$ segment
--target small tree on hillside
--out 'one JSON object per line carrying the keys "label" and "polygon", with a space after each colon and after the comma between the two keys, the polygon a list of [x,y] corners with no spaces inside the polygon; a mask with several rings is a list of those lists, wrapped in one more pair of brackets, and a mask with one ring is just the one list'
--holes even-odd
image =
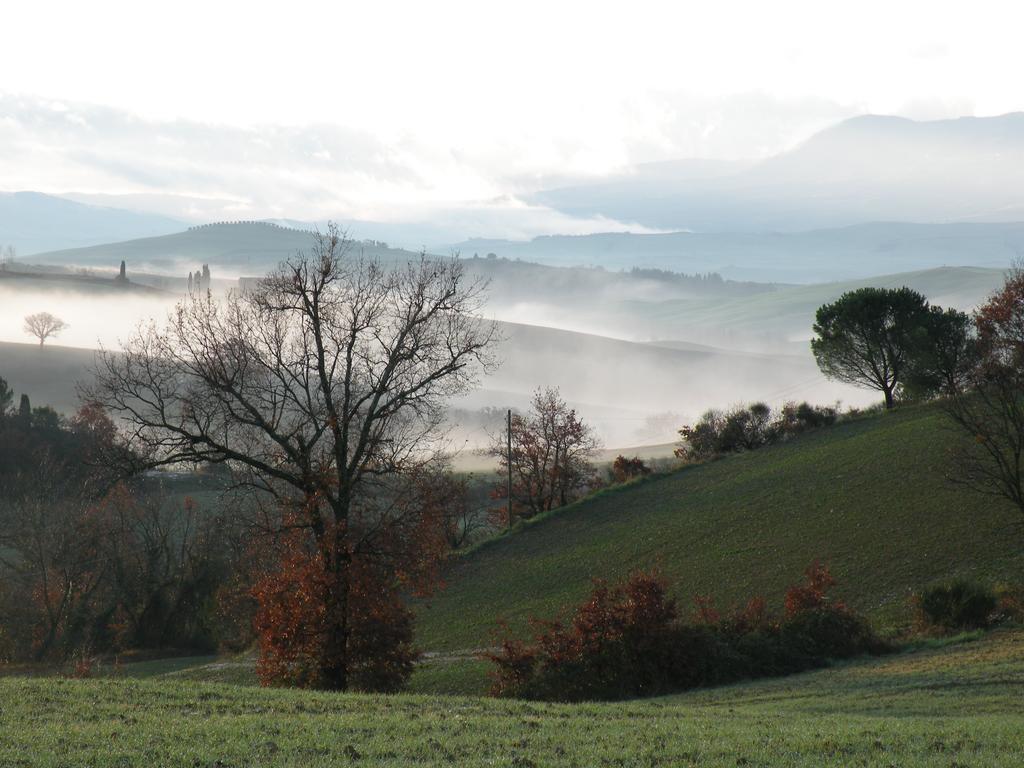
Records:
{"label": "small tree on hillside", "polygon": [[[577,499],[594,480],[594,469],[590,461],[600,444],[591,430],[563,400],[557,388],[537,389],[533,397],[531,411],[525,415],[513,414],[511,434],[512,496],[519,515],[525,518],[565,505]],[[489,454],[499,459],[501,477],[505,478],[509,463],[506,435],[495,436]],[[498,492],[504,499],[505,483],[499,483]]]}
{"label": "small tree on hillside", "polygon": [[67,323],[53,315],[47,312],[42,312],[25,317],[24,332],[37,337],[41,348],[48,338],[55,336],[68,327]]}
{"label": "small tree on hillside", "polygon": [[845,293],[837,301],[818,308],[813,328],[815,336],[810,345],[819,367],[827,377],[862,387],[877,389],[883,393],[886,409],[894,407],[894,393],[902,381],[914,354],[928,332],[929,304],[922,295],[907,287],[892,289],[867,287]]}
{"label": "small tree on hillside", "polygon": [[978,339],[976,352],[977,361],[966,378],[966,386],[956,389],[946,405],[948,414],[971,438],[957,451],[954,478],[981,492],[1004,497],[1012,502],[1024,513],[1024,269],[1018,267],[1009,274],[1004,286],[977,311],[975,317]]}

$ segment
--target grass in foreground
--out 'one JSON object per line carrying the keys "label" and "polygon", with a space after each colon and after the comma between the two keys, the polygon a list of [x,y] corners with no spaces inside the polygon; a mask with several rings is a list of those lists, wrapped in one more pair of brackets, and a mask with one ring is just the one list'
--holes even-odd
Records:
{"label": "grass in foreground", "polygon": [[338,695],[177,681],[173,675],[143,680],[0,679],[0,766],[300,766],[356,765],[627,766],[1009,766],[1024,762],[1024,631],[999,631],[976,641],[850,664],[823,671],[642,702],[569,706],[451,697]]}
{"label": "grass in foreground", "polygon": [[761,593],[778,609],[786,586],[799,580],[804,569],[815,557],[826,561],[839,582],[836,592],[885,630],[905,625],[909,619],[908,599],[913,590],[957,574],[988,581],[1024,581],[1024,532],[1011,505],[951,484],[945,477],[949,467],[948,445],[959,437],[936,407],[907,407],[896,412],[854,420],[809,434],[787,443],[693,467],[623,488],[611,489],[525,525],[458,558],[446,574],[447,587],[419,608],[417,644],[431,651],[462,650],[493,646],[493,628],[501,617],[520,630],[529,616],[550,618],[584,599],[595,576],[617,581],[636,569],[658,566],[673,583],[682,608],[690,611],[693,594],[711,594],[723,609]]}

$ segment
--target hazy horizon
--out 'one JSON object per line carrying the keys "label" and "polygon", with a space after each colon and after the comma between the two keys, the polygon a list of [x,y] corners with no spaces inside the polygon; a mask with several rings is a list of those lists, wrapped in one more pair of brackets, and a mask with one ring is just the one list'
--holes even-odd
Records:
{"label": "hazy horizon", "polygon": [[[691,5],[633,4],[628,13],[588,4],[518,4],[514,13],[460,2],[343,8],[302,1],[277,14],[225,4],[183,3],[160,17],[160,35],[140,33],[153,19],[135,5],[111,1],[89,7],[21,5],[7,9],[9,27],[20,32],[0,48],[0,159],[4,191],[33,190],[160,213],[192,222],[244,218],[351,221],[422,225],[410,240],[436,232],[436,243],[476,236],[525,238],[538,234],[660,230],[630,217],[572,212],[532,199],[538,191],[631,174],[639,164],[688,159],[751,162],[778,155],[851,116],[880,113],[921,120],[999,115],[1024,109],[1015,80],[1024,60],[1014,35],[1022,15],[997,4],[1005,23],[990,24],[991,14],[916,2],[859,4],[854,14],[804,1],[769,7],[749,2]],[[333,30],[339,43],[308,45],[321,30]],[[44,29],[47,51],[61,51],[59,59],[39,52]],[[872,40],[870,57],[861,54],[864,39]],[[181,40],[193,41],[182,56]]]}

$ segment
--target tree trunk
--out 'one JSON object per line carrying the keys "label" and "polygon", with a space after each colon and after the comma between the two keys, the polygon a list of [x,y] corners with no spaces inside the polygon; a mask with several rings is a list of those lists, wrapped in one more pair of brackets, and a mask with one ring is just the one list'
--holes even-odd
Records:
{"label": "tree trunk", "polygon": [[348,569],[344,568],[343,572],[335,572],[332,576],[333,583],[330,588],[330,604],[326,620],[325,635],[325,642],[321,652],[319,677],[321,686],[327,690],[347,691],[349,672],[348,641],[349,637],[348,604],[349,600]]}
{"label": "tree trunk", "polygon": [[339,532],[335,537],[333,549],[327,561],[328,577],[328,599],[324,644],[321,649],[320,670],[320,685],[326,689],[343,691],[348,689],[350,664],[348,643],[350,635],[350,624],[351,558],[344,535]]}
{"label": "tree trunk", "polygon": [[885,402],[885,408],[888,410],[892,410],[894,407],[894,399],[892,389],[887,388],[883,390],[884,394]]}

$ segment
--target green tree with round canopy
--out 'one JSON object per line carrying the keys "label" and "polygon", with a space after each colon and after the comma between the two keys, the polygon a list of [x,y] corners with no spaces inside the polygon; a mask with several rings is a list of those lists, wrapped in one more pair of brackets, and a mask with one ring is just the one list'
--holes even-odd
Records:
{"label": "green tree with round canopy", "polygon": [[917,351],[928,342],[930,307],[924,296],[908,287],[893,289],[866,287],[845,293],[833,303],[823,305],[817,311],[813,328],[815,336],[810,345],[820,369],[829,378],[882,392],[887,410],[894,406],[894,393],[904,378]]}

